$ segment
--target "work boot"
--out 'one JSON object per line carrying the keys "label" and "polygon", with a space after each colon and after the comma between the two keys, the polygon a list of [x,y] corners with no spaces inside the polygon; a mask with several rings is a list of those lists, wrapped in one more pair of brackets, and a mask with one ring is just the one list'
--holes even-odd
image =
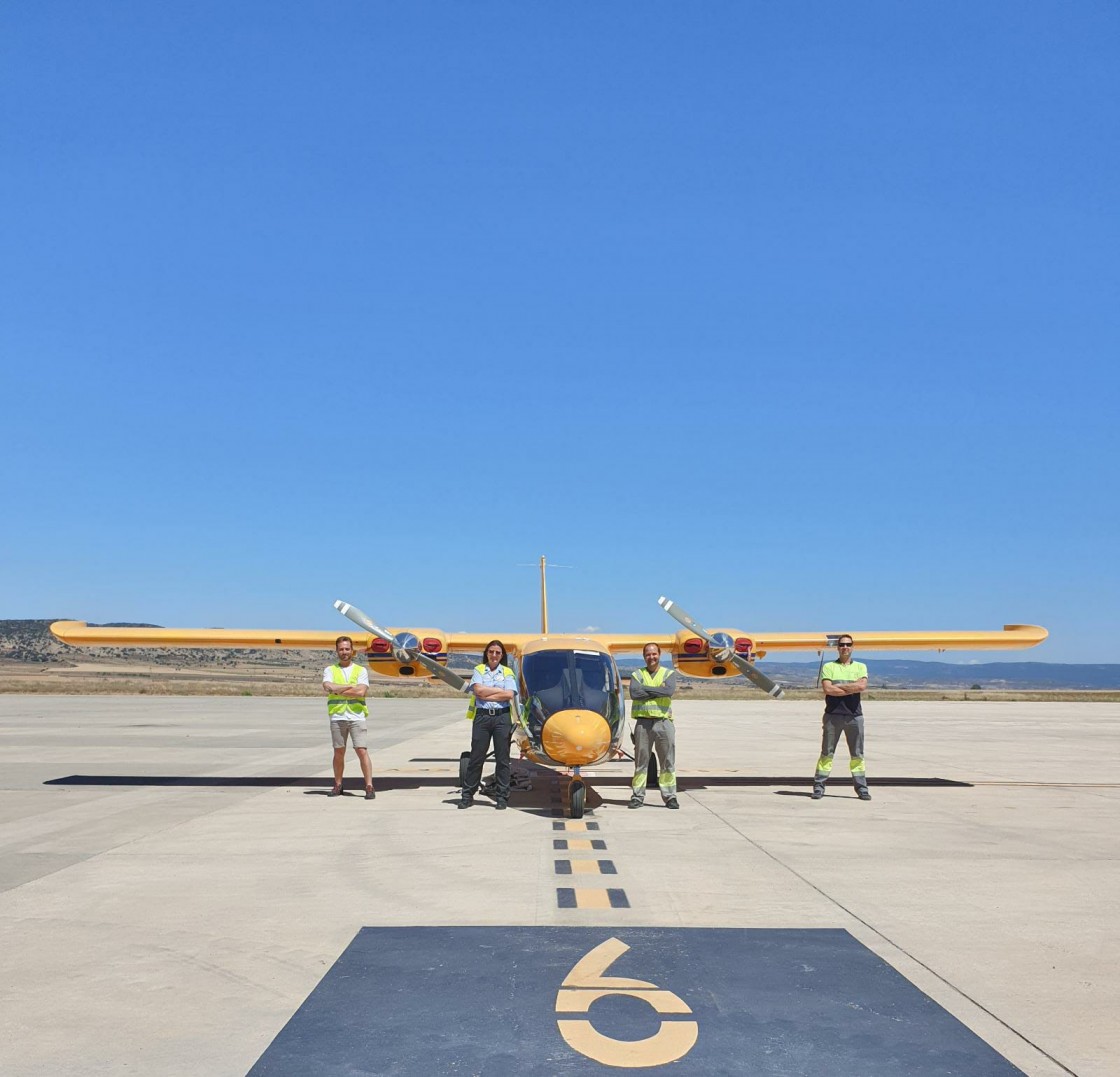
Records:
{"label": "work boot", "polygon": [[824,787],[819,785],[815,785],[812,792],[812,800],[818,800],[823,798],[825,793]]}
{"label": "work boot", "polygon": [[337,786],[334,786],[328,794],[329,797],[336,797],[341,796],[343,791],[341,785]]}
{"label": "work boot", "polygon": [[677,810],[680,806],[676,797],[669,797],[666,802],[666,806],[668,809]]}
{"label": "work boot", "polygon": [[860,800],[865,801],[869,801],[871,798],[871,794],[867,788],[857,788],[857,794]]}
{"label": "work boot", "polygon": [[365,801],[374,800],[376,797],[376,792],[372,786],[367,788],[365,792]]}
{"label": "work boot", "polygon": [[643,799],[636,796],[632,796],[628,805],[629,809],[635,809],[640,808],[643,804]]}
{"label": "work boot", "polygon": [[464,795],[457,803],[457,808],[462,809],[470,808],[474,804],[473,796]]}
{"label": "work boot", "polygon": [[496,810],[504,810],[508,807],[506,799],[499,798],[496,802]]}

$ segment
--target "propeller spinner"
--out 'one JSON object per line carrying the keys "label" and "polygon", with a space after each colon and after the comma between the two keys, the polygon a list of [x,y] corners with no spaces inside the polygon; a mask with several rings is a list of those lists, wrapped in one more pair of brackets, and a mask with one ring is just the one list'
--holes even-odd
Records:
{"label": "propeller spinner", "polygon": [[380,639],[390,644],[395,658],[402,663],[414,663],[420,665],[458,691],[465,692],[468,687],[468,682],[423,652],[416,636],[410,633],[401,633],[395,636],[377,624],[361,610],[354,606],[341,600],[336,600],[333,605],[341,613],[356,624]]}
{"label": "propeller spinner", "polygon": [[755,668],[751,662],[735,653],[732,638],[725,633],[712,634],[670,599],[663,596],[658,599],[659,605],[675,619],[707,642],[712,652],[719,661],[729,661],[757,687],[775,699],[784,698],[784,689]]}

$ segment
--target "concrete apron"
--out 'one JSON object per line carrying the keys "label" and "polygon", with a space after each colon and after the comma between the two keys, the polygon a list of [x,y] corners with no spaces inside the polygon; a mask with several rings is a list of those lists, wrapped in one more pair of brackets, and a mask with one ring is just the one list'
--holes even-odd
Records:
{"label": "concrete apron", "polygon": [[[500,814],[484,798],[468,812],[453,808],[459,754],[470,738],[455,701],[373,700],[370,733],[378,800],[362,801],[356,759],[348,757],[348,796],[328,800],[330,745],[321,702],[317,700],[0,697],[0,938],[6,971],[0,1026],[0,1072],[441,1073],[727,1072],[1112,1073],[1120,1048],[1120,947],[1111,929],[1112,895],[1120,891],[1119,789],[1107,768],[1120,716],[1115,704],[885,703],[868,707],[869,804],[854,799],[841,747],[826,798],[808,799],[821,725],[816,703],[683,702],[677,709],[681,812],[665,811],[654,792],[640,811],[627,811],[629,768],[615,764],[590,777],[593,807],[579,824],[562,816],[565,782],[546,770]],[[617,1044],[645,1044],[625,1063],[610,1054]]]}

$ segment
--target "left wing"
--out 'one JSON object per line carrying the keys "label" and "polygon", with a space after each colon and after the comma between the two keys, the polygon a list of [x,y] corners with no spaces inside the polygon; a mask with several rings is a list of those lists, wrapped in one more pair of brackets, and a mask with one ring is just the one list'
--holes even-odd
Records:
{"label": "left wing", "polygon": [[364,629],[359,633],[340,623],[340,631],[322,631],[259,629],[136,627],[92,625],[80,621],[62,620],[52,623],[49,630],[61,643],[83,647],[281,649],[333,650],[337,637],[344,633],[352,636],[356,652],[368,663],[370,671],[383,676],[419,679],[439,678],[459,690],[465,689],[465,681],[446,667],[451,653],[469,653],[481,655],[488,640],[500,637],[510,653],[519,656],[526,642],[533,638],[530,634],[484,635],[469,633],[450,633],[426,627],[381,627],[350,605],[339,601],[340,613],[345,605],[348,616]]}
{"label": "left wing", "polygon": [[[149,627],[92,626],[80,621],[62,620],[51,623],[50,632],[62,642],[74,646],[229,648],[333,649],[338,632],[314,631],[238,629],[196,629]],[[368,635],[361,643],[368,644]]]}

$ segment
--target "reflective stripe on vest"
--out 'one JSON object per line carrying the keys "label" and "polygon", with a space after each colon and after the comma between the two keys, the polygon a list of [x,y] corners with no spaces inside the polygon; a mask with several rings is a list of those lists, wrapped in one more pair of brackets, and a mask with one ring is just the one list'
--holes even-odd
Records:
{"label": "reflective stripe on vest", "polygon": [[[671,697],[663,696],[652,699],[637,700],[632,702],[631,717],[635,719],[640,718],[671,719]],[[640,684],[648,688],[656,688],[662,686],[671,672],[666,666],[659,666],[657,673],[651,676],[646,668],[642,668],[632,675],[637,678]]]}
{"label": "reflective stripe on vest", "polygon": [[[467,720],[473,721],[475,717],[477,708],[478,701],[472,689],[470,693],[466,716]],[[514,676],[512,669],[500,664],[496,671],[501,673],[505,677],[513,678]],[[474,666],[474,672],[480,674],[486,673],[490,668],[484,663]],[[511,700],[507,703],[502,703],[498,706],[510,706],[512,716],[514,700]]]}
{"label": "reflective stripe on vest", "polygon": [[[368,708],[364,698],[337,696],[330,695],[328,699],[328,712],[331,719],[344,720],[353,720],[368,717]],[[359,667],[352,663],[345,672],[339,665],[329,666],[332,680],[335,684],[354,685],[358,683]]]}

